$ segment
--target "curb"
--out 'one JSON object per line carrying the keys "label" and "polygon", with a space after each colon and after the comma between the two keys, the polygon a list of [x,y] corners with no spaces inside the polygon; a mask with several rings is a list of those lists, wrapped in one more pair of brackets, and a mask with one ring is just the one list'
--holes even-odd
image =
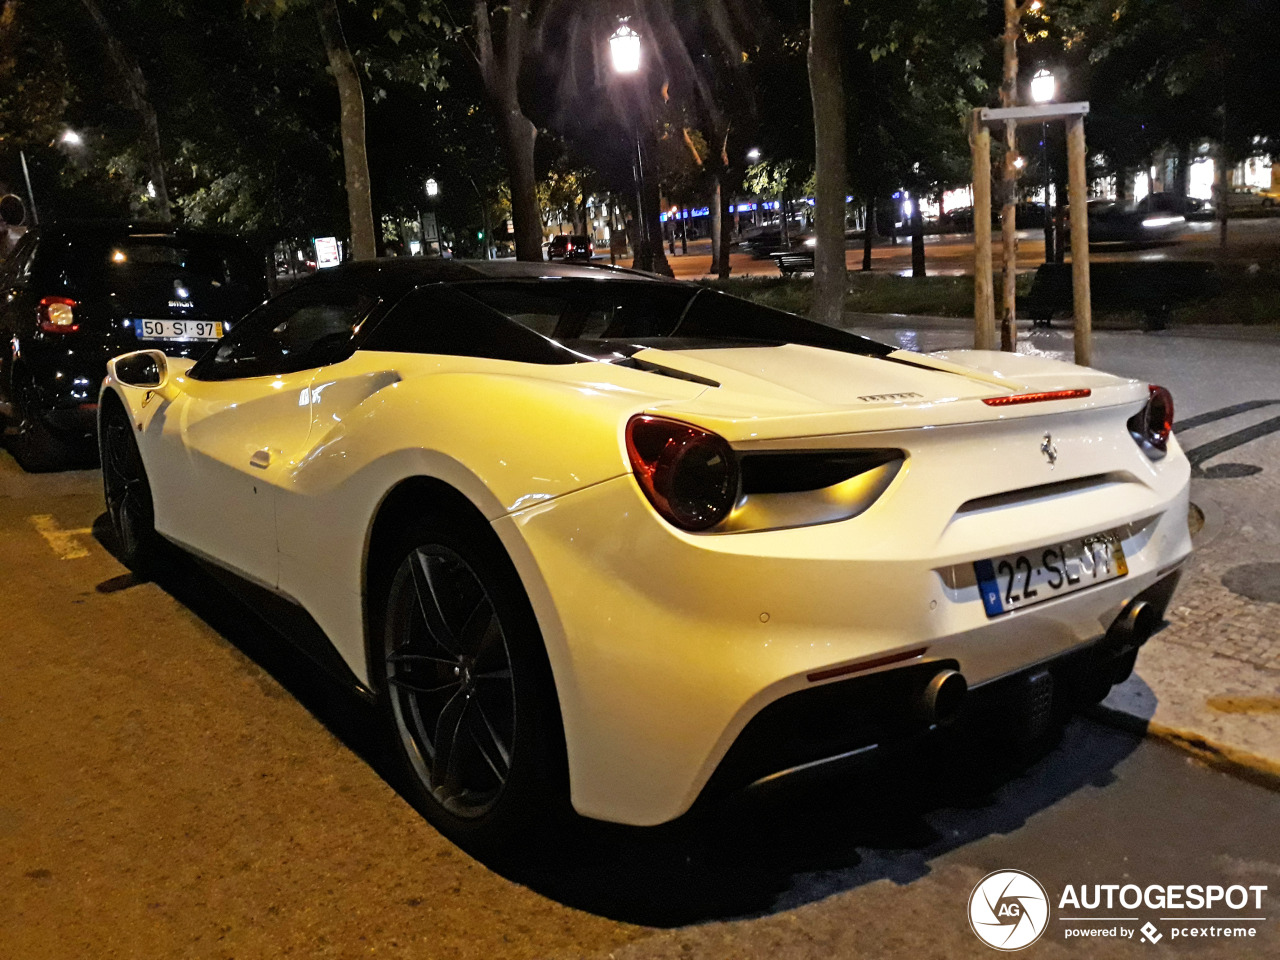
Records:
{"label": "curb", "polygon": [[1168,726],[1159,722],[1144,720],[1131,714],[1101,705],[1096,705],[1083,712],[1086,716],[1112,727],[1141,736],[1161,741],[1186,753],[1211,767],[1270,790],[1280,792],[1280,761],[1239,749],[1226,744],[1208,739],[1196,731]]}

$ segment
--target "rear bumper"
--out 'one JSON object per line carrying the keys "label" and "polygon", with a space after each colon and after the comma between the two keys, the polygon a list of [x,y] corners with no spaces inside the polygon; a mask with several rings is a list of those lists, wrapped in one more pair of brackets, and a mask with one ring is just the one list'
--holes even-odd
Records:
{"label": "rear bumper", "polygon": [[[711,799],[741,789],[800,780],[877,748],[891,748],[937,732],[938,728],[918,709],[926,686],[939,671],[960,667],[956,660],[928,660],[800,691],[773,702],[754,716],[728,750],[699,799]],[[1132,668],[1132,656],[1147,638],[1131,642],[1114,629],[1093,642],[985,682],[969,691],[953,724],[964,731],[987,730],[1014,741],[1034,738],[1053,716],[1063,716],[1073,708],[1096,701],[1110,686],[1126,679]],[[1161,619],[1182,575],[1180,568],[1165,575],[1134,599],[1150,604],[1157,619]]]}
{"label": "rear bumper", "polygon": [[[517,567],[539,620],[554,672],[566,737],[573,804],[584,815],[639,825],[663,823],[687,812],[757,716],[792,695],[841,698],[816,691],[849,682],[838,672],[886,657],[911,657],[864,674],[868,677],[916,663],[953,663],[973,688],[1096,645],[1130,602],[1166,579],[1191,552],[1187,515],[1189,468],[1177,448],[1154,470],[1125,434],[1121,451],[1148,474],[1010,505],[958,510],[947,503],[984,490],[981,462],[955,464],[940,477],[932,477],[928,457],[908,465],[878,503],[858,518],[820,526],[736,535],[685,534],[660,521],[629,474],[500,519],[494,525]],[[1129,575],[989,619],[972,573],[974,560],[1109,530],[1123,540]],[[895,729],[914,693],[908,690],[889,705],[870,697],[872,728],[834,726],[837,752],[876,736],[876,722]],[[783,769],[796,760],[787,747],[747,772],[757,776]],[[986,467],[994,490],[1017,465],[998,457]],[[806,756],[831,744],[801,742]]]}

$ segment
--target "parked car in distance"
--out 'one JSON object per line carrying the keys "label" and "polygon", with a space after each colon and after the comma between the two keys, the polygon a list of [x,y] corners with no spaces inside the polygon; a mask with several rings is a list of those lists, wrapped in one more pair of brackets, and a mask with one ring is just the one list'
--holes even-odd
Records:
{"label": "parked car in distance", "polygon": [[548,246],[547,255],[547,260],[591,260],[594,255],[594,243],[587,235],[558,235],[553,237]]}
{"label": "parked car in distance", "polygon": [[1125,204],[1110,202],[1089,205],[1089,238],[1091,243],[1112,243],[1149,244],[1174,242],[1185,228],[1186,219],[1180,209],[1185,205],[1172,194],[1156,193],[1147,195],[1135,203]]}
{"label": "parked car in distance", "polygon": [[26,470],[52,470],[93,454],[98,393],[108,358],[142,348],[156,348],[171,356],[193,358],[206,351],[240,317],[266,298],[266,261],[240,239],[171,225],[130,224],[118,221],[87,221],[46,224],[29,232],[0,269],[0,344],[0,413],[11,452]]}
{"label": "parked car in distance", "polygon": [[1232,212],[1257,209],[1264,206],[1264,198],[1258,188],[1246,186],[1233,188],[1227,195],[1227,207]]}

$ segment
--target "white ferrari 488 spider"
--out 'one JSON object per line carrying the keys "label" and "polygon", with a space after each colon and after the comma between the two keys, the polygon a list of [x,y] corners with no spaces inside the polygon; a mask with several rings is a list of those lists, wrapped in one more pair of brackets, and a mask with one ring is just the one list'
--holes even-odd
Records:
{"label": "white ferrari 488 spider", "polygon": [[265,303],[194,363],[143,350],[111,361],[98,412],[106,501],[123,558],[145,566],[168,541],[221,568],[312,628],[316,654],[382,707],[421,810],[453,838],[496,843],[565,797],[581,815],[642,826],[673,820],[702,798],[912,738],[981,709],[1015,733],[1042,729],[1052,713],[1100,696],[1131,671],[1137,649],[1158,626],[1191,546],[1187,522],[1189,466],[1171,433],[1172,403],[1165,389],[1038,357],[982,352],[917,355],[689,284],[591,266],[404,260],[337,267]]}

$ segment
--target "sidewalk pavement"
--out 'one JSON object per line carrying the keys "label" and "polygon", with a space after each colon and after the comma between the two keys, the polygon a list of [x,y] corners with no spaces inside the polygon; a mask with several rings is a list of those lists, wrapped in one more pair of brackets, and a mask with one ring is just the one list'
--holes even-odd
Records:
{"label": "sidewalk pavement", "polygon": [[[1173,392],[1177,417],[1175,432],[1194,467],[1191,489],[1194,553],[1166,615],[1167,626],[1141,649],[1134,674],[1097,708],[1099,718],[1170,741],[1209,763],[1280,788],[1280,327],[1192,327],[1154,333],[1095,331],[1093,364],[1100,369],[1164,385]],[[913,350],[955,349],[971,345],[971,321],[941,318],[846,314],[848,329]],[[1072,341],[1069,329],[1022,329],[1018,351],[1072,359]]]}

